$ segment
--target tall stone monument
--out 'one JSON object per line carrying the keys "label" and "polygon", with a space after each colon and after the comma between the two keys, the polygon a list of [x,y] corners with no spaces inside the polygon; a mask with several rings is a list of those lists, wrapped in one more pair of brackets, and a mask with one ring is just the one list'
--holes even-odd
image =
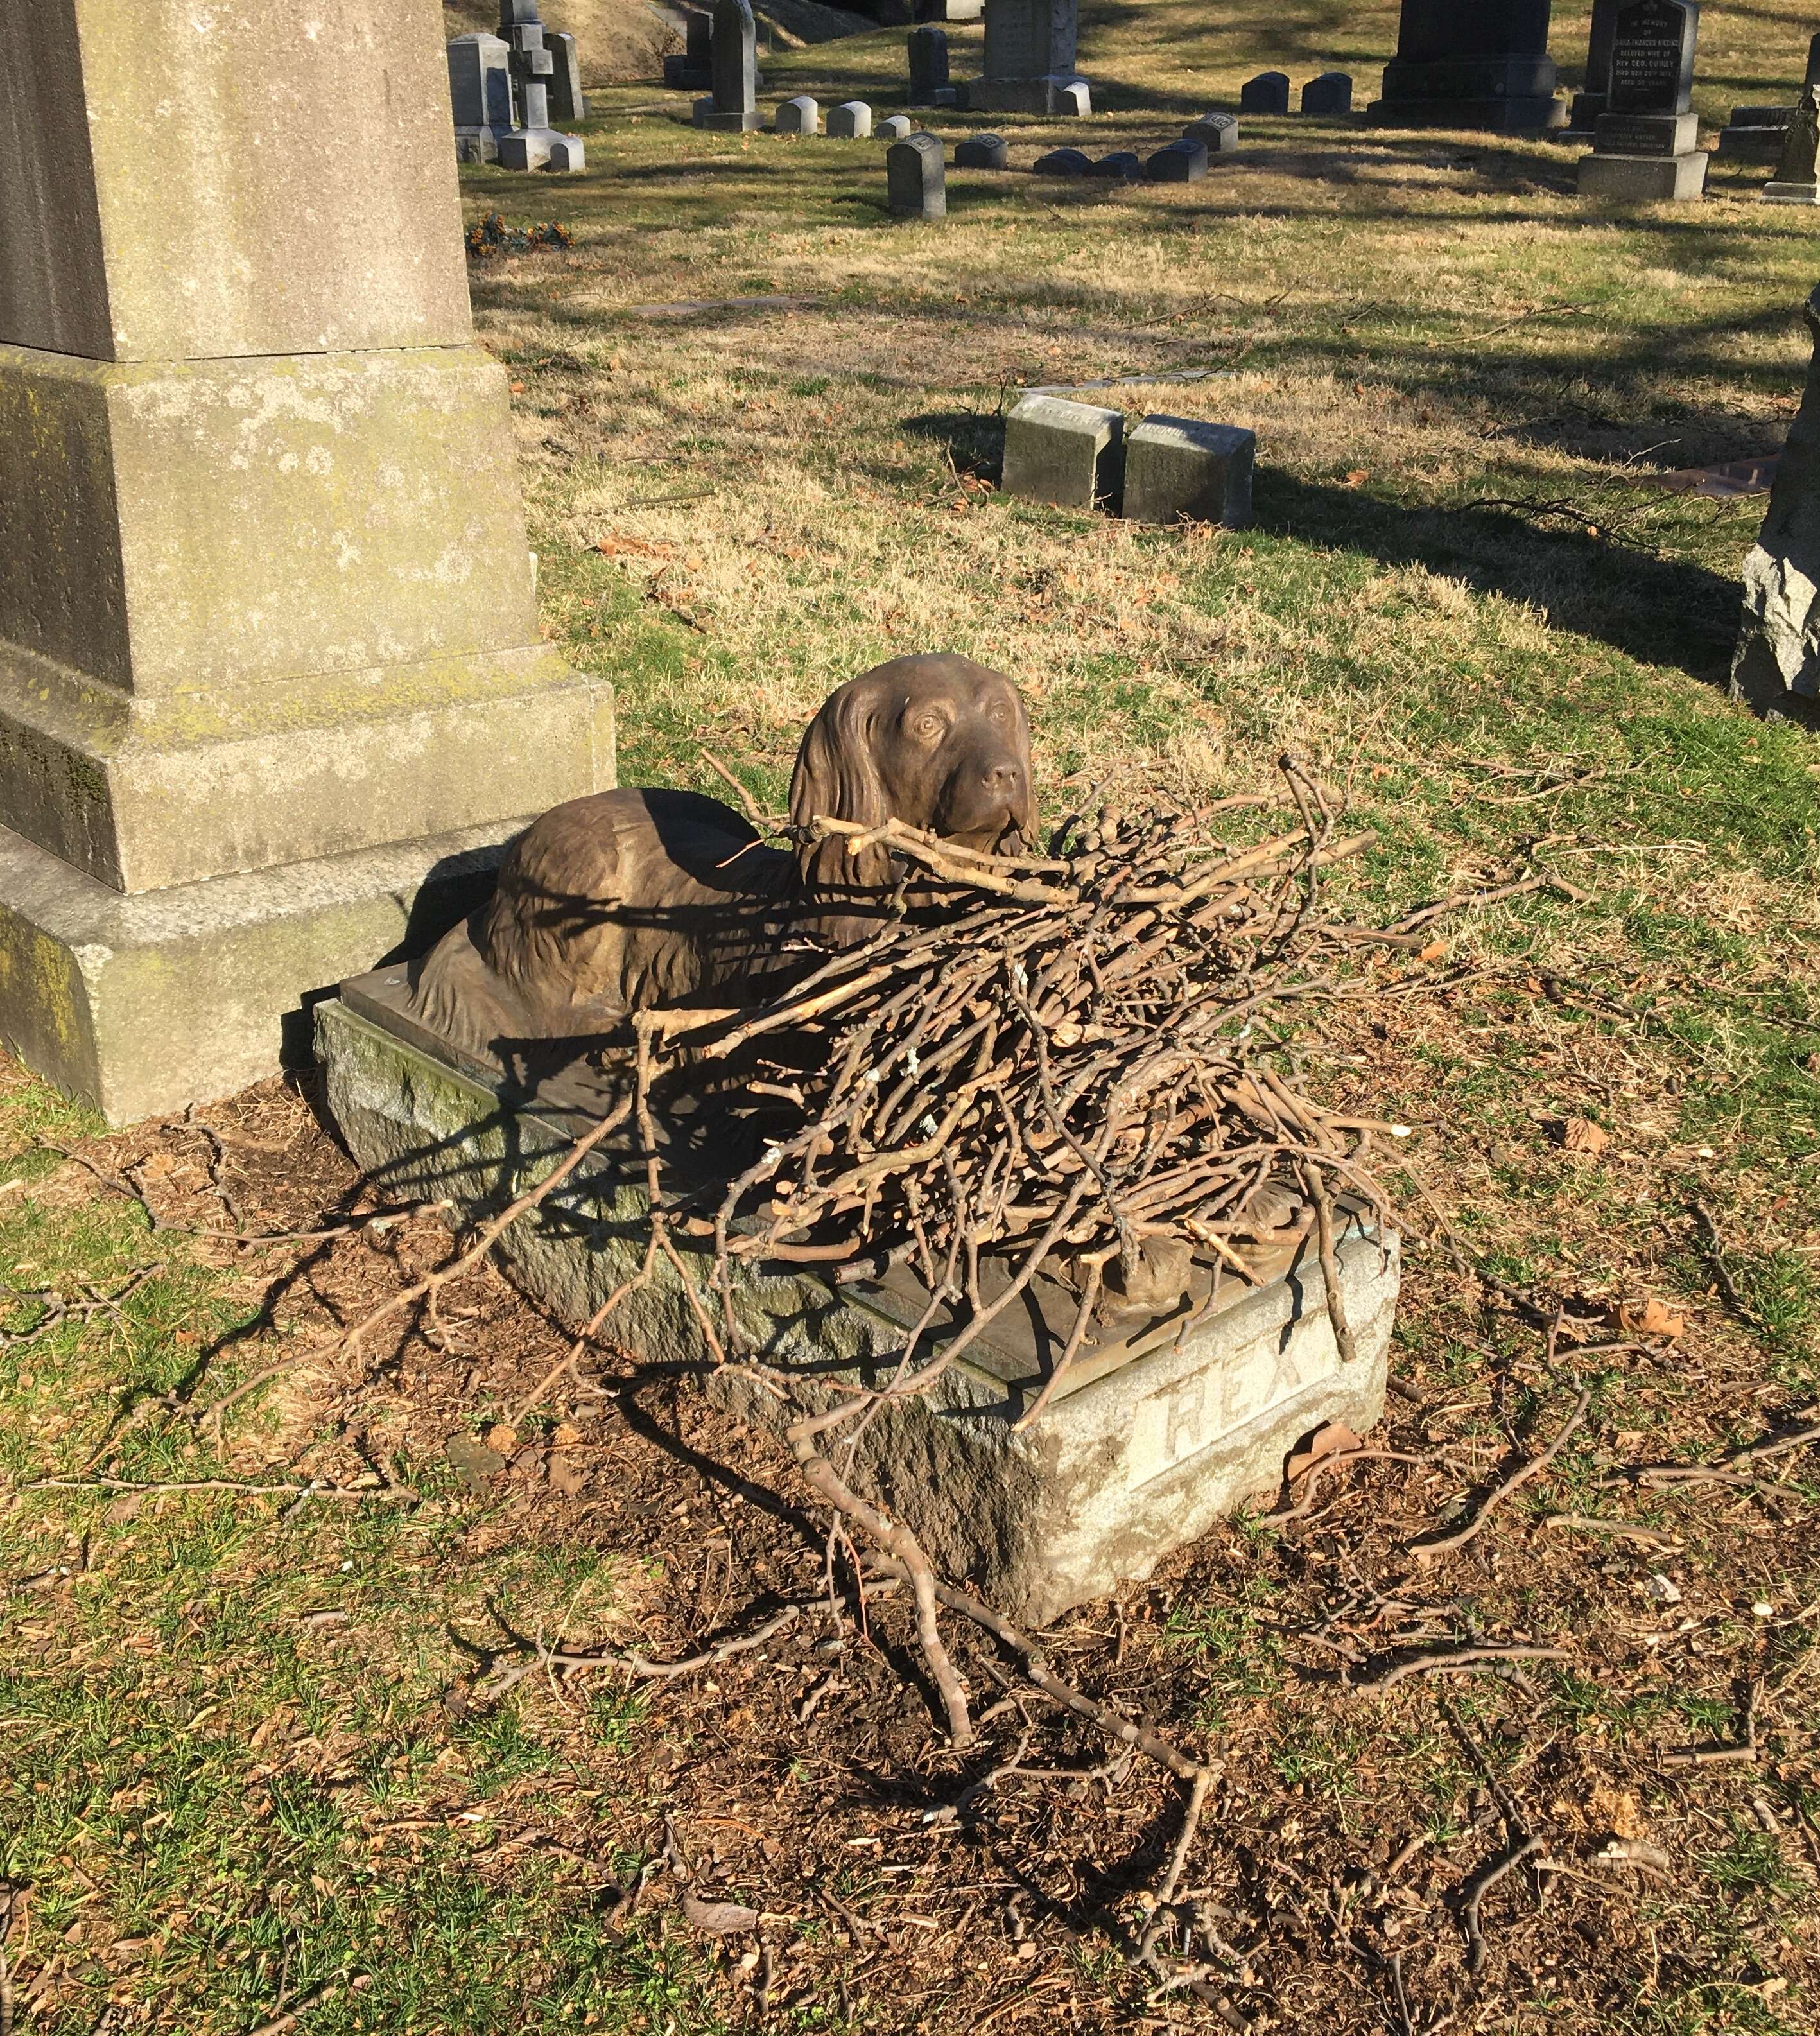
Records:
{"label": "tall stone monument", "polygon": [[711,93],[695,103],[694,123],[712,130],[750,131],[757,128],[756,27],[748,0],[714,0],[711,18],[710,62]]}
{"label": "tall stone monument", "polygon": [[1388,126],[1456,127],[1505,132],[1538,132],[1563,125],[1566,110],[1555,95],[1558,73],[1547,51],[1551,0],[1402,0],[1397,54],[1385,68],[1381,97],[1368,109],[1370,119]]}
{"label": "tall stone monument", "polygon": [[518,119],[513,130],[497,138],[498,160],[507,169],[578,172],[585,168],[585,145],[578,138],[556,131],[552,120],[586,118],[573,36],[552,36],[541,22],[537,0],[500,0],[499,35],[509,46],[509,63]]}
{"label": "tall stone monument", "polygon": [[482,32],[454,37],[446,47],[458,160],[487,163],[497,160],[499,140],[514,126],[510,46],[499,37]]}
{"label": "tall stone monument", "polygon": [[314,991],[436,933],[468,907],[490,850],[528,815],[613,781],[610,690],[572,673],[541,638],[502,369],[473,344],[437,17],[420,0],[312,0],[313,34],[262,0],[0,1],[8,89],[0,97],[0,1037],[35,1068],[122,1122],[231,1092],[279,1065],[283,1024]]}
{"label": "tall stone monument", "polygon": [[1757,543],[1744,560],[1742,628],[1731,675],[1731,695],[1757,711],[1820,729],[1820,288],[1805,305],[1805,319],[1815,349],[1800,408],[1779,461],[1768,511]]}
{"label": "tall stone monument", "polygon": [[1076,69],[1079,0],[985,0],[984,74],[965,86],[966,105],[974,110],[1084,116],[1091,111],[1091,89]]}

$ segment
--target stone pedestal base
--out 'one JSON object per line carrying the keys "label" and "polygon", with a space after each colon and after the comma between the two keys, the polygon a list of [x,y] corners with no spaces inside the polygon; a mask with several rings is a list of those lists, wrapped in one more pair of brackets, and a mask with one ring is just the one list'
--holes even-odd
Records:
{"label": "stone pedestal base", "polygon": [[1696,150],[1685,154],[1664,156],[1592,153],[1581,159],[1577,187],[1581,195],[1620,202],[1639,203],[1697,200],[1703,196],[1709,160],[1705,152]]}
{"label": "stone pedestal base", "polygon": [[1820,183],[1805,181],[1786,183],[1772,180],[1759,194],[1763,201],[1773,203],[1810,206],[1820,205]]}
{"label": "stone pedestal base", "polygon": [[507,822],[397,846],[128,896],[88,877],[9,831],[0,827],[0,1040],[36,1071],[120,1125],[221,1096],[309,1058],[304,1002],[377,956],[423,951],[485,896],[503,843],[522,823]]}
{"label": "stone pedestal base", "polygon": [[1787,141],[1786,126],[1729,126],[1720,130],[1715,153],[1726,162],[1774,166],[1779,163]]}
{"label": "stone pedestal base", "polygon": [[[1053,1366],[1072,1310],[1053,1291],[1004,1316],[928,1395],[875,1422],[861,1445],[853,1482],[918,1534],[935,1563],[1016,1619],[1038,1625],[1136,1579],[1246,1501],[1276,1491],[1286,1454],[1312,1430],[1336,1419],[1362,1433],[1381,1416],[1400,1269],[1396,1246],[1352,1231],[1339,1246],[1347,1314],[1358,1350],[1351,1366],[1339,1359],[1313,1250],[1259,1261],[1257,1287],[1204,1271],[1198,1291],[1162,1316],[1138,1309],[1112,1317],[1076,1361],[1045,1413],[1023,1435],[1013,1429]],[[389,1193],[447,1196],[465,1216],[497,1210],[542,1174],[586,1118],[514,1101],[502,1079],[437,1049],[405,1011],[402,969],[356,980],[316,1012],[316,1036],[331,1112],[356,1157]],[[503,1236],[500,1251],[519,1283],[571,1325],[583,1323],[642,1259],[643,1168],[628,1151],[608,1151]],[[740,1281],[734,1303],[744,1334],[777,1366],[872,1379],[888,1371],[923,1304],[922,1291],[904,1275],[840,1291],[809,1272]],[[665,1276],[627,1299],[614,1323],[615,1338],[653,1363],[707,1369],[693,1316],[676,1280]],[[756,1423],[778,1424],[771,1399],[729,1375],[707,1379],[709,1393]]]}
{"label": "stone pedestal base", "polygon": [[1381,96],[1367,108],[1367,119],[1380,125],[1421,127],[1451,127],[1517,133],[1558,130],[1567,122],[1567,107],[1555,95],[1558,68],[1547,56],[1463,57],[1437,62],[1392,58],[1384,72]]}
{"label": "stone pedestal base", "polygon": [[1047,76],[1027,79],[984,78],[969,81],[959,89],[964,94],[964,105],[969,111],[1024,112],[1053,117],[1086,117],[1091,111],[1091,87],[1083,77],[1072,76]]}
{"label": "stone pedestal base", "polygon": [[704,98],[695,102],[692,114],[693,123],[696,127],[716,131],[744,132],[756,131],[761,123],[757,111],[723,112],[714,110],[711,99]]}

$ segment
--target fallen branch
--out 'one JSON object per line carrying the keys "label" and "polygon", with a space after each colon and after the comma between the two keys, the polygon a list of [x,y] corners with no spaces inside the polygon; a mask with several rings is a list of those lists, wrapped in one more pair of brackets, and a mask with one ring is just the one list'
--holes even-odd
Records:
{"label": "fallen branch", "polygon": [[1383,1691],[1415,1674],[1448,1672],[1480,1665],[1530,1661],[1566,1661],[1573,1658],[1569,1650],[1513,1644],[1510,1646],[1472,1646],[1413,1657],[1395,1665],[1376,1677],[1350,1685],[1360,1693]]}
{"label": "fallen branch", "polygon": [[1488,1951],[1479,1921],[1482,1903],[1486,1895],[1509,1874],[1544,1848],[1543,1838],[1532,1834],[1483,1868],[1468,1883],[1464,1893],[1463,1917],[1467,1948],[1467,1965],[1469,1974],[1476,1976],[1483,1966]]}
{"label": "fallen branch", "polygon": [[612,1668],[640,1680],[669,1680],[717,1665],[760,1646],[797,1621],[812,1601],[796,1601],[788,1604],[753,1631],[691,1656],[669,1661],[654,1661],[639,1651],[596,1650],[582,1653],[529,1642],[529,1658],[492,1674],[475,1687],[475,1695],[482,1702],[496,1702],[528,1675],[541,1667],[575,1673]]}
{"label": "fallen branch", "polygon": [[1591,1390],[1583,1389],[1569,1418],[1543,1451],[1520,1466],[1489,1493],[1475,1514],[1460,1529],[1449,1535],[1415,1545],[1410,1552],[1419,1563],[1427,1563],[1471,1542],[1483,1529],[1495,1508],[1552,1463],[1566,1442],[1582,1424],[1591,1406]]}

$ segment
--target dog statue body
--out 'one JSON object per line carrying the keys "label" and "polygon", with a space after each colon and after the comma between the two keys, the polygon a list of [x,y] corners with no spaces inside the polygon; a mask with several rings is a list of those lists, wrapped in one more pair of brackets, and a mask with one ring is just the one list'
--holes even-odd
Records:
{"label": "dog statue body", "polygon": [[[418,1015],[457,1044],[496,1059],[523,1043],[611,1034],[635,1010],[661,1004],[753,1002],[824,952],[862,939],[888,911],[900,872],[887,848],[876,843],[854,854],[838,837],[783,850],[766,846],[745,819],[719,801],[688,791],[622,789],[567,802],[547,812],[508,848],[492,899],[439,943],[416,971],[413,988]],[[800,828],[821,817],[873,828],[894,818],[985,851],[1032,832],[1034,813],[1027,717],[1016,689],[1004,676],[961,657],[933,654],[892,660],[846,683],[825,701],[801,744],[791,784],[790,820]]]}

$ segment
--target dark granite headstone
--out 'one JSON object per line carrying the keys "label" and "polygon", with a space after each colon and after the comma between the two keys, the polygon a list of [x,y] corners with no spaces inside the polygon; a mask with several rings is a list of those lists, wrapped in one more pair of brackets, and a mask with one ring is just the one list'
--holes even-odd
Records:
{"label": "dark granite headstone", "polygon": [[756,43],[756,28],[748,0],[714,0],[711,34],[711,101],[697,103],[696,124],[710,129],[749,132],[757,128]]}
{"label": "dark granite headstone", "polygon": [[1584,87],[1573,99],[1569,127],[1576,134],[1589,134],[1596,120],[1607,110],[1613,34],[1619,0],[1594,0],[1590,25]]}
{"label": "dark granite headstone", "polygon": [[1290,104],[1291,82],[1286,74],[1272,70],[1252,77],[1241,88],[1239,111],[1268,115],[1287,115]]}
{"label": "dark granite headstone", "polygon": [[1368,109],[1370,119],[1388,126],[1476,128],[1502,132],[1538,132],[1563,125],[1566,111],[1555,96],[1558,70],[1547,52],[1551,0],[1402,0],[1397,53],[1385,70],[1381,96]]}
{"label": "dark granite headstone", "polygon": [[1302,115],[1330,118],[1347,115],[1351,111],[1353,81],[1348,74],[1331,70],[1309,81],[1302,88],[1300,106]]}
{"label": "dark granite headstone", "polygon": [[1038,175],[1072,178],[1085,176],[1091,168],[1091,160],[1082,151],[1073,148],[1064,147],[1048,153],[1038,158],[1032,165],[1032,173]]}
{"label": "dark granite headstone", "polygon": [[1005,139],[996,133],[983,132],[963,139],[955,148],[954,160],[956,167],[975,168],[1001,169],[1006,167],[1008,153]]}
{"label": "dark granite headstone", "polygon": [[1206,175],[1208,160],[1205,146],[1198,141],[1182,138],[1153,153],[1144,167],[1148,181],[1165,183],[1196,181]]}
{"label": "dark granite headstone", "polygon": [[686,47],[682,54],[667,55],[663,58],[664,83],[670,89],[705,92],[711,88],[711,16],[699,8],[684,11],[683,21]]}
{"label": "dark granite headstone", "polygon": [[1698,118],[1690,109],[1699,8],[1694,0],[1620,0],[1614,26],[1607,111],[1596,122],[1594,153],[1581,160],[1578,183],[1582,193],[1608,199],[1643,202],[1698,198],[1704,191],[1709,158],[1698,147]]}
{"label": "dark granite headstone", "polygon": [[1610,115],[1681,115],[1690,109],[1699,8],[1694,0],[1621,0],[1615,21],[1607,110]]}
{"label": "dark granite headstone", "polygon": [[1091,164],[1087,174],[1091,176],[1129,183],[1136,181],[1143,173],[1143,164],[1139,156],[1132,152],[1121,151],[1110,153]]}
{"label": "dark granite headstone", "polygon": [[948,43],[944,28],[926,25],[913,29],[907,40],[909,80],[909,104],[915,107],[934,105],[937,92],[946,90],[950,85]]}
{"label": "dark granite headstone", "polygon": [[946,217],[945,176],[942,144],[938,136],[919,131],[892,143],[887,150],[887,205],[893,217],[931,221]]}
{"label": "dark granite headstone", "polygon": [[1202,116],[1183,130],[1183,138],[1200,141],[1211,156],[1237,152],[1241,135],[1237,117],[1226,113],[1211,113]]}

